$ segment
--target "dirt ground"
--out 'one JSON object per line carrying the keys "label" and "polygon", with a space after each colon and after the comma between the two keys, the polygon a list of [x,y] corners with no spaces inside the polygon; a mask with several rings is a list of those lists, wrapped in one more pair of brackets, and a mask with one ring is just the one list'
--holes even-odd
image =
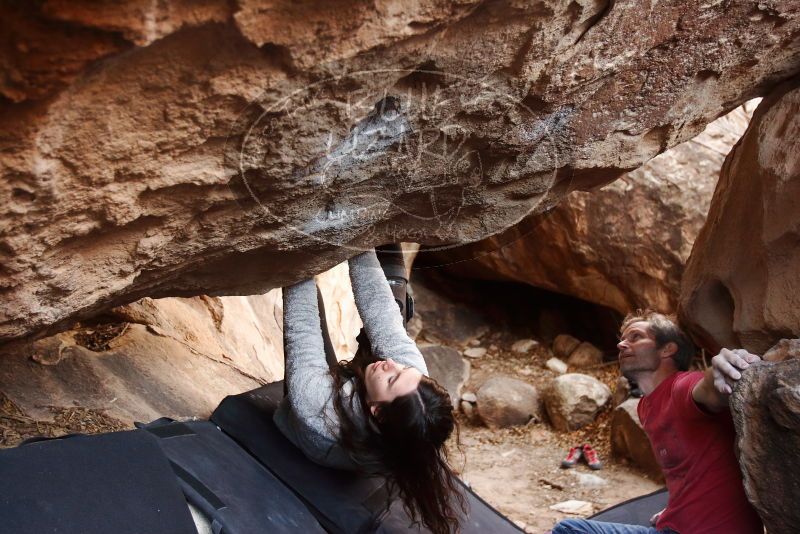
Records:
{"label": "dirt ground", "polygon": [[[544,421],[534,421],[523,427],[495,430],[485,427],[475,418],[459,415],[461,451],[453,450],[450,461],[461,469],[462,477],[483,498],[530,533],[546,533],[558,520],[571,516],[549,509],[551,505],[572,499],[590,502],[595,512],[631,498],[658,490],[661,486],[622,461],[610,457],[609,408],[599,415],[594,424],[571,433],[556,432]],[[509,348],[516,339],[502,332],[485,336],[479,345],[489,350],[482,358],[471,360],[471,376],[463,391],[475,392],[480,384],[491,375],[504,374],[533,384],[540,391],[557,375],[543,365],[553,355],[541,345],[524,355],[513,353]],[[560,463],[571,445],[587,442],[597,450],[605,466],[602,470],[592,471],[583,463],[571,469],[560,469]],[[600,379],[613,390],[618,376],[616,363],[581,371]],[[598,476],[602,481],[582,476],[587,474]],[[593,488],[592,483],[603,483]]]}
{"label": "dirt ground", "polygon": [[52,414],[52,420],[33,419],[0,391],[0,448],[14,447],[26,439],[36,437],[56,437],[68,434],[77,433],[89,434],[127,430],[134,427],[108,416],[101,411],[88,409],[77,406],[70,408],[47,407]]}

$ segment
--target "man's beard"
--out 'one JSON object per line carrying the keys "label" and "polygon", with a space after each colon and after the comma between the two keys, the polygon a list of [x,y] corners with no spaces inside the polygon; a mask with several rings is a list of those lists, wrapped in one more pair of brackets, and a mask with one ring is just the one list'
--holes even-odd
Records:
{"label": "man's beard", "polygon": [[632,382],[638,382],[638,378],[644,370],[637,368],[621,370],[621,374],[627,379]]}
{"label": "man's beard", "polygon": [[638,361],[631,367],[627,368],[623,368],[622,361],[620,364],[620,371],[623,376],[629,380],[635,382],[639,382],[639,378],[643,375],[650,374],[656,371],[659,365],[657,363],[654,368],[652,365],[648,366],[645,362]]}

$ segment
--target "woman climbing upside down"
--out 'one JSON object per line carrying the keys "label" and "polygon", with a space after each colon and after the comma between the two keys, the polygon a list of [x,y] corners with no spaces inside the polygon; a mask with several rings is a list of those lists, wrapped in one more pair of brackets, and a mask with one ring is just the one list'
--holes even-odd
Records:
{"label": "woman climbing upside down", "polygon": [[429,377],[423,357],[404,329],[403,319],[374,251],[357,255],[348,262],[356,306],[365,328],[358,337],[359,349],[352,360],[329,365],[320,320],[316,286],[312,278],[284,289],[284,330],[287,394],[275,415],[275,422],[284,434],[312,460],[321,465],[383,475],[397,492],[413,520],[419,520],[435,534],[458,531],[458,506],[464,511],[465,505],[454,475],[447,463],[445,443],[455,428],[452,405],[447,391]]}

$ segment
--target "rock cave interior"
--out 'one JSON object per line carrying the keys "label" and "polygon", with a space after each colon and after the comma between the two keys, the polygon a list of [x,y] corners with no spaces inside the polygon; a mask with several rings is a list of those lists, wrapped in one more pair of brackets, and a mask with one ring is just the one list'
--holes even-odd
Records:
{"label": "rock cave interior", "polygon": [[[664,488],[664,476],[636,412],[639,398],[619,372],[617,345],[624,316],[642,308],[676,316],[698,347],[691,369],[705,371],[721,349],[745,349],[765,360],[746,373],[729,399],[744,490],[770,534],[795,532],[800,521],[800,369],[800,1],[665,1],[354,1],[225,0],[177,1],[0,1],[0,173],[0,443],[0,481],[28,438],[132,432],[136,421],[206,421],[225,397],[265,387],[284,378],[283,288],[315,276],[336,357],[352,358],[360,323],[346,260],[378,245],[401,243],[415,312],[407,327],[434,377],[448,392],[461,433],[447,442],[453,470],[519,532],[547,532],[561,519],[583,517]],[[570,446],[590,443],[603,461],[603,471],[559,467]],[[192,509],[199,533],[217,515]],[[324,532],[348,531],[323,522]]]}

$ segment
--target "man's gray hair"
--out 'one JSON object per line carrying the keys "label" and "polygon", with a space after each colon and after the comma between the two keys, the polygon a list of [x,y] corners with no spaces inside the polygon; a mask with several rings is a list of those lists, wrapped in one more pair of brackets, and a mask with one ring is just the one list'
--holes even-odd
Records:
{"label": "man's gray hair", "polygon": [[678,325],[674,316],[662,314],[648,309],[635,311],[626,316],[620,328],[620,334],[634,322],[647,322],[649,332],[654,338],[658,349],[670,342],[674,342],[677,346],[677,352],[671,356],[677,368],[683,371],[688,369],[691,362],[696,353],[696,347],[688,336]]}

